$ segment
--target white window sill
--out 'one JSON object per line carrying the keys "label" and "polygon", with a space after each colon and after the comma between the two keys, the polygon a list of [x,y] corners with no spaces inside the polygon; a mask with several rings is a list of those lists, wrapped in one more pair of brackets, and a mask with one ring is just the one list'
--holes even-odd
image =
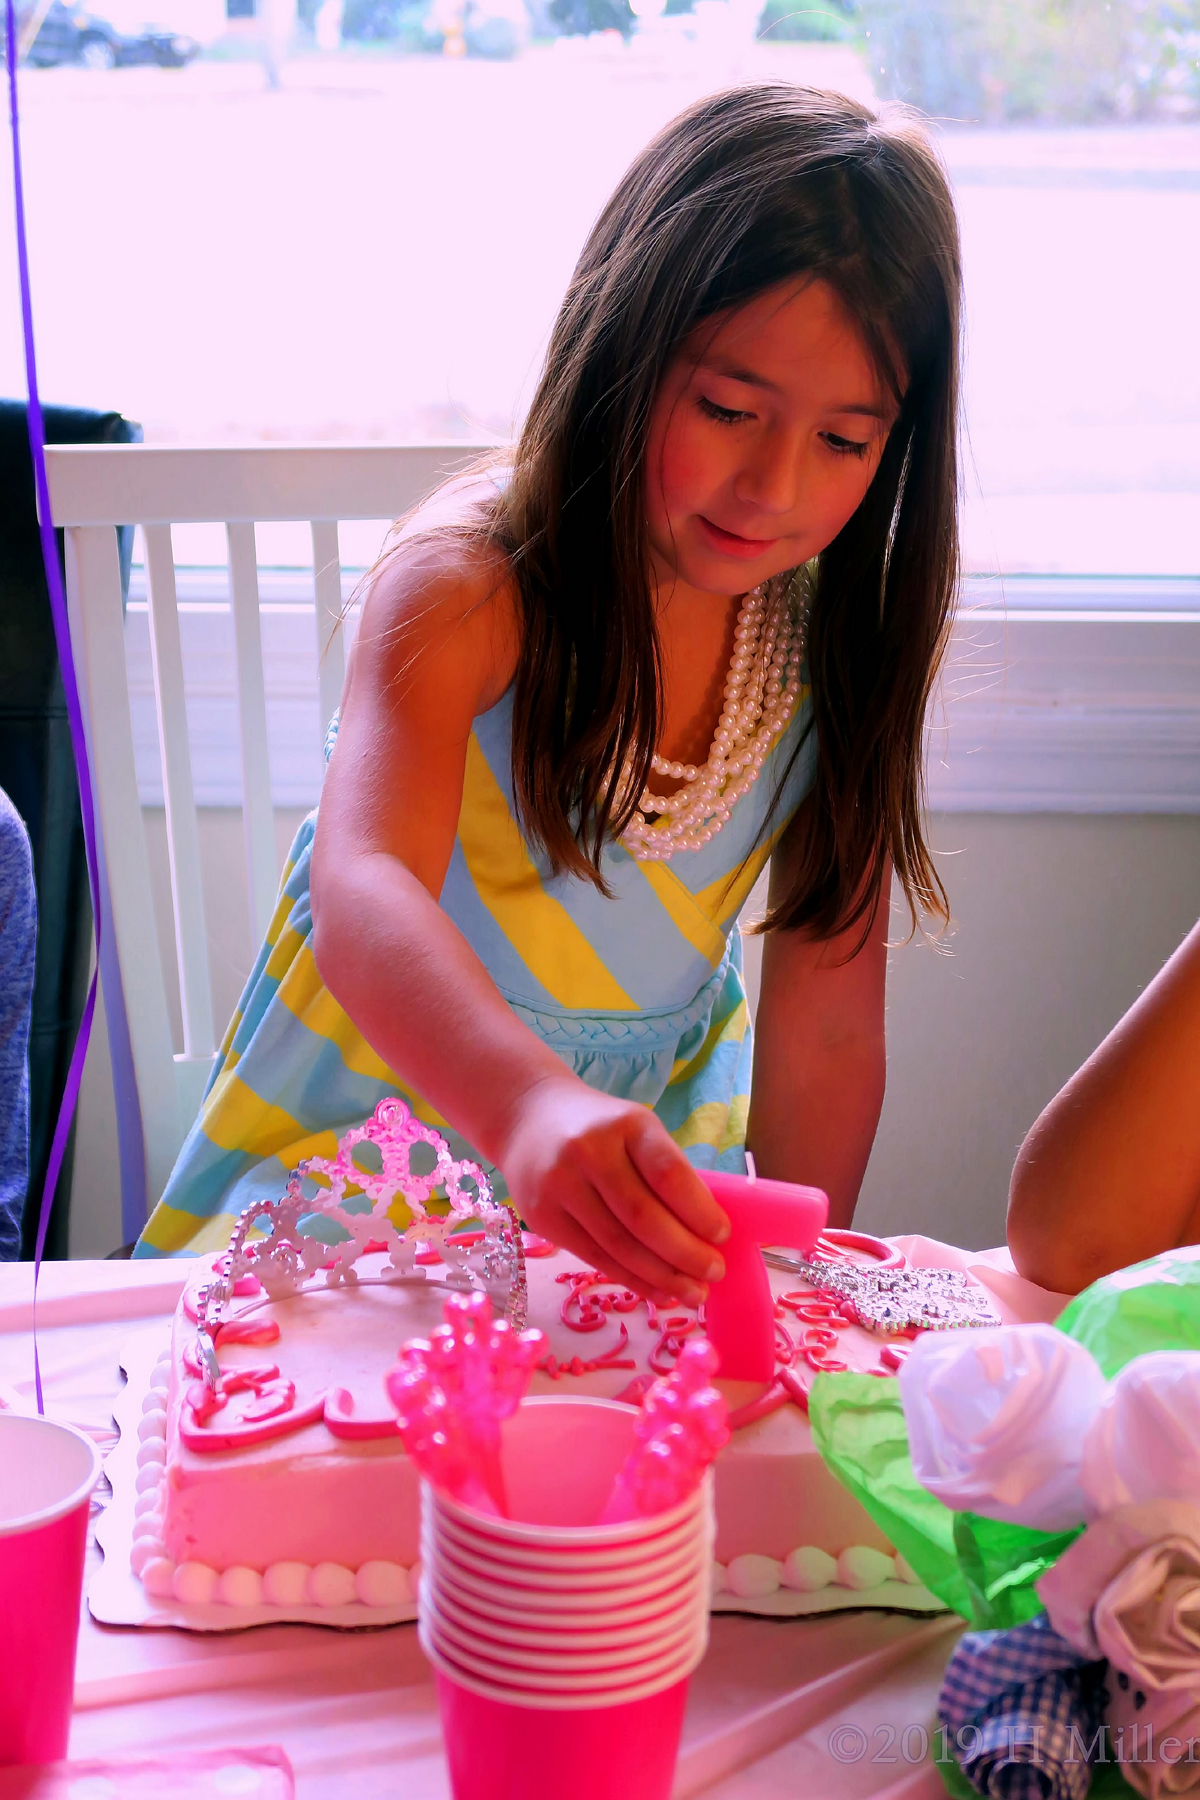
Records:
{"label": "white window sill", "polygon": [[1004,582],[968,579],[929,732],[929,796],[931,805],[946,811],[1200,813],[1200,578],[1014,577]]}
{"label": "white window sill", "polygon": [[[954,812],[1200,813],[1200,578],[1026,577],[968,581],[929,731],[929,801],[935,809]],[[273,799],[280,806],[312,806],[318,797],[321,775],[313,608],[304,570],[263,571],[261,575],[262,625]],[[222,571],[179,570],[179,591],[195,795],[202,806],[239,806],[241,789],[232,630]],[[163,804],[144,585],[135,569],[126,632],[136,760],[143,805]]]}

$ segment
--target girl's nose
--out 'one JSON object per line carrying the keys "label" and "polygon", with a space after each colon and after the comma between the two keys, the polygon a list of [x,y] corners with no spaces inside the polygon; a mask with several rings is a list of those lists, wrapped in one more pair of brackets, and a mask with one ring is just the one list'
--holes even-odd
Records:
{"label": "girl's nose", "polygon": [[769,515],[784,515],[795,510],[801,485],[802,472],[801,467],[802,456],[799,447],[780,438],[761,445],[753,456],[739,471],[734,484],[735,497],[741,502]]}

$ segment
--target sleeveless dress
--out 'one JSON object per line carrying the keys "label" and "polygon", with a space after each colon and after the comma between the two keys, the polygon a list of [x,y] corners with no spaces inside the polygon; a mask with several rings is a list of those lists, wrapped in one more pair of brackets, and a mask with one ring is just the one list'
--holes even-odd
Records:
{"label": "sleeveless dress", "polygon": [[[439,904],[467,938],[515,1014],[592,1088],[650,1105],[695,1166],[743,1172],[752,1048],[736,920],[774,845],[811,786],[816,754],[807,689],[752,787],[710,843],[662,862],[639,862],[615,841],[603,853],[611,899],[580,878],[552,875],[524,839],[516,821],[511,778],[512,689],[471,730],[456,842]],[[309,879],[316,811],[304,821],[290,850],[273,919],[221,1048],[198,1116],[135,1250],[135,1256],[197,1254],[225,1247],[238,1214],[254,1200],[279,1197],[291,1168],[308,1155],[333,1156],[337,1137],[369,1116],[381,1098],[399,1093],[421,1119],[444,1132],[456,1157],[468,1156],[488,1167],[500,1195],[507,1191],[493,1168],[377,1055],[322,983],[312,954]]]}

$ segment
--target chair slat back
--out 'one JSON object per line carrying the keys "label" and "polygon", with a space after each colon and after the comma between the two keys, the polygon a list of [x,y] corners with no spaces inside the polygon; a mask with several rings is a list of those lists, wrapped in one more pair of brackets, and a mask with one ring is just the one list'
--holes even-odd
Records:
{"label": "chair slat back", "polygon": [[252,941],[260,943],[272,916],[278,871],[275,854],[264,674],[259,611],[258,571],[254,523],[229,521],[227,528],[231,601],[234,632],[243,793],[243,812]]}
{"label": "chair slat back", "polygon": [[161,755],[182,1020],[184,1055],[212,1059],[215,1047],[199,838],[187,725],[185,686],[171,529],[164,524],[144,527],[149,599],[150,640]]}
{"label": "chair slat back", "polygon": [[[56,525],[65,528],[72,643],[79,666],[100,825],[106,849],[111,911],[142,1119],[148,1200],[158,1200],[195,1113],[216,1056],[210,960],[204,910],[199,828],[187,724],[186,691],[172,525],[214,522],[225,526],[235,656],[247,884],[254,949],[272,921],[279,870],[274,836],[255,525],[267,521],[305,521],[311,529],[315,610],[314,654],[321,740],[340,701],[345,665],[339,521],[395,518],[416,505],[442,481],[491,448],[457,443],[419,446],[261,446],[213,450],[135,446],[62,446],[47,451],[51,504]],[[146,549],[150,639],[170,865],[171,896],[182,1023],[182,1051],[175,1053],[159,955],[150,868],[136,775],[115,525],[141,525]]]}
{"label": "chair slat back", "polygon": [[340,704],[345,668],[344,638],[340,629],[343,607],[341,585],[341,568],[337,521],[315,520],[311,524],[316,612],[320,730],[322,751],[330,721]]}
{"label": "chair slat back", "polygon": [[121,578],[116,535],[112,527],[87,526],[66,533],[66,572],[72,643],[85,679],[81,684],[98,817],[105,845],[112,931],[115,938],[143,1125],[147,1193],[161,1194],[182,1137],[168,1009],[162,979],[148,857],[136,777],[124,644]]}

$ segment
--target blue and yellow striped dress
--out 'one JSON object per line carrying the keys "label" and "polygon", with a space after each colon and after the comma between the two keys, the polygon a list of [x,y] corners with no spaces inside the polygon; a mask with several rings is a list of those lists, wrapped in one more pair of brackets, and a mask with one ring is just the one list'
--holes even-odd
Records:
{"label": "blue and yellow striped dress", "polygon": [[[730,821],[707,845],[664,862],[637,862],[619,843],[608,846],[602,864],[611,899],[580,878],[550,875],[516,823],[511,776],[512,691],[475,721],[469,744],[460,820],[440,904],[475,949],[513,1011],[592,1088],[650,1105],[696,1166],[743,1171],[752,1046],[736,920],[777,839],[811,785],[816,753],[808,692],[769,755],[758,783],[737,803]],[[325,987],[313,961],[309,880],[315,813],[306,818],[290,851],[273,920],[224,1041],[201,1110],[136,1249],[137,1256],[193,1254],[225,1247],[237,1215],[254,1199],[278,1197],[289,1171],[306,1155],[333,1155],[337,1136],[370,1115],[381,1098],[399,1092],[422,1119],[443,1129],[458,1156],[482,1157],[381,1060]]]}

